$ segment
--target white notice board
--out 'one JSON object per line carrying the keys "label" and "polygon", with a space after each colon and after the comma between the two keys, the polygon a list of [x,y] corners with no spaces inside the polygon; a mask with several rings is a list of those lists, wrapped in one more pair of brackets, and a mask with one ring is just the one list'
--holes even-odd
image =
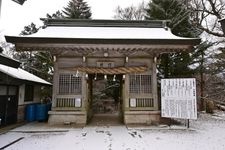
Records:
{"label": "white notice board", "polygon": [[162,114],[161,112],[162,117],[176,118],[189,119],[197,119],[197,110],[196,91],[196,80],[193,78],[181,78],[177,79],[162,79],[161,82],[161,108]]}

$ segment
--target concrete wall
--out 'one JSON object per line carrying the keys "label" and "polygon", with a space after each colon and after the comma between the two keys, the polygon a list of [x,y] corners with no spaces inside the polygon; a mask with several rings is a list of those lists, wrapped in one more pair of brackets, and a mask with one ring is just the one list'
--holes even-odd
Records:
{"label": "concrete wall", "polygon": [[48,123],[51,125],[59,125],[66,124],[79,125],[84,126],[86,124],[87,120],[87,116],[86,112],[67,111],[50,111],[48,112],[49,116]]}
{"label": "concrete wall", "polygon": [[41,101],[41,86],[39,85],[34,85],[34,94],[33,101],[29,101],[25,102],[24,100],[25,94],[25,84],[23,84],[19,86],[19,90],[18,103],[18,109],[17,118],[17,122],[21,122],[25,120],[26,106],[26,105],[34,103],[40,103]]}
{"label": "concrete wall", "polygon": [[25,93],[25,84],[23,84],[19,86],[19,94],[18,105],[24,105],[33,103],[37,103],[41,102],[41,86],[39,85],[34,85],[33,101],[24,101]]}
{"label": "concrete wall", "polygon": [[155,125],[160,123],[160,117],[161,119],[160,115],[161,115],[160,111],[125,111],[124,116],[124,123],[128,125],[131,124],[140,124],[151,125]]}

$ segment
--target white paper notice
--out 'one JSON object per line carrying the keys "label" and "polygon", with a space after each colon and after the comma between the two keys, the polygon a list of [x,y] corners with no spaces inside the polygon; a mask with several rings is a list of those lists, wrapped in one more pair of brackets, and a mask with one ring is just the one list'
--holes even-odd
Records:
{"label": "white paper notice", "polygon": [[76,98],[75,101],[75,107],[81,107],[81,98]]}
{"label": "white paper notice", "polygon": [[135,98],[131,98],[130,101],[130,107],[136,107],[136,99]]}
{"label": "white paper notice", "polygon": [[161,82],[161,105],[162,117],[174,118],[191,119],[197,119],[197,110],[196,91],[196,80],[193,78],[181,78],[177,79],[162,79]]}

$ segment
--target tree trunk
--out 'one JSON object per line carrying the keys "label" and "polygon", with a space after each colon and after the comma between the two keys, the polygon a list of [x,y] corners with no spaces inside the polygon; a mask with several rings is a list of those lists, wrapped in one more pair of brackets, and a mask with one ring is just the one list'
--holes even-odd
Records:
{"label": "tree trunk", "polygon": [[204,85],[205,87],[204,78],[203,66],[204,64],[204,53],[202,49],[201,53],[201,57],[200,68],[200,111],[201,111],[205,109],[204,106]]}

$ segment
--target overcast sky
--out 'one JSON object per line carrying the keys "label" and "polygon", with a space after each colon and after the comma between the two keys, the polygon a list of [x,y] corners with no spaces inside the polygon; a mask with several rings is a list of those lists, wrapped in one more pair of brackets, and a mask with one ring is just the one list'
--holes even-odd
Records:
{"label": "overcast sky", "polygon": [[[22,6],[10,0],[2,0],[1,16],[0,21],[0,30],[1,34],[13,35],[17,35],[22,31],[24,26],[28,25],[32,22],[33,22],[38,25],[41,25],[40,18],[45,18],[47,13],[51,14],[57,11],[58,10],[62,10],[62,9],[65,5],[66,7],[69,0],[27,0]],[[143,1],[148,1],[146,0],[86,0],[86,1],[91,8],[92,14],[92,18],[95,19],[113,19],[115,12],[114,12],[117,6],[125,7],[133,5],[137,5]]]}

